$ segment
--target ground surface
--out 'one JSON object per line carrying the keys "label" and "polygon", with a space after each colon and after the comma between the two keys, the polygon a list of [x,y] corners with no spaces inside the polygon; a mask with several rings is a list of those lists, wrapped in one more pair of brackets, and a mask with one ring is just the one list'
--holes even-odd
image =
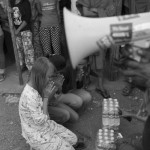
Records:
{"label": "ground surface", "polygon": [[[21,134],[20,119],[19,121],[18,108],[19,94],[14,95],[8,93],[20,93],[23,87],[18,85],[18,79],[16,73],[16,71],[12,72],[11,70],[12,75],[8,76],[6,81],[2,83],[0,83],[0,115],[0,150],[29,150],[29,146],[28,145],[22,137]],[[101,95],[97,94],[96,92],[92,91],[93,99],[85,111],[85,112],[81,113],[80,120],[75,124],[71,124],[67,125],[71,130],[86,137],[87,148],[84,150],[94,150],[94,146],[96,133],[99,128],[101,128],[102,122],[101,113],[102,99]],[[121,94],[121,91],[125,84],[122,80],[119,80],[115,82],[108,82],[108,80],[105,84],[106,88],[110,91],[111,95],[111,97],[116,98],[119,100],[121,108],[122,107],[128,109],[133,109],[137,110],[143,98],[143,93],[136,89],[131,96],[127,97],[123,97]],[[143,128],[143,124],[139,122],[136,120],[134,120],[130,123],[124,119],[121,119],[120,132],[124,137],[126,137],[134,133],[141,132],[142,132]],[[92,84],[91,89],[93,89],[93,85]]]}

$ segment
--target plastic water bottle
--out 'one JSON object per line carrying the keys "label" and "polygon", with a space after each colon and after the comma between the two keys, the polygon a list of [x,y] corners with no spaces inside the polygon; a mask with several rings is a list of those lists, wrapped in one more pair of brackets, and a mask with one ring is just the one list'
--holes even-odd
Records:
{"label": "plastic water bottle", "polygon": [[114,105],[110,106],[109,111],[109,129],[113,129],[114,125],[114,110],[113,106]]}
{"label": "plastic water bottle", "polygon": [[108,109],[108,107],[104,106],[103,111],[102,121],[103,125],[104,128],[108,128],[109,122]]}
{"label": "plastic water bottle", "polygon": [[115,107],[115,125],[116,127],[120,125],[120,122],[119,111],[117,107]]}

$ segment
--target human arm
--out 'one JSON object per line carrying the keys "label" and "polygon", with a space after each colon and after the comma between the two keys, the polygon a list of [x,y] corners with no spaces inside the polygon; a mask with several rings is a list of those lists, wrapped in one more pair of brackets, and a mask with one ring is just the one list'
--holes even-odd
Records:
{"label": "human arm", "polygon": [[140,121],[145,122],[146,122],[147,118],[147,117],[142,116],[138,116],[134,114],[133,113],[132,117]]}
{"label": "human arm", "polygon": [[29,24],[30,24],[31,18],[31,7],[29,1],[24,1],[20,7],[18,7],[20,12],[22,22],[21,23],[17,29],[16,28],[15,33],[16,35],[20,32]]}
{"label": "human arm", "polygon": [[27,24],[26,20],[25,22],[24,20],[21,25],[15,30],[15,34],[18,35],[23,28],[24,30],[24,28]]}
{"label": "human arm", "polygon": [[39,19],[40,20],[41,20],[42,12],[42,7],[40,2],[38,1],[40,0],[36,0],[35,3],[35,9],[36,9],[38,13],[37,12]]}
{"label": "human arm", "polygon": [[131,117],[138,120],[142,122],[146,122],[147,118],[147,116],[141,116],[138,114],[133,113],[123,110],[121,110],[122,114],[121,113],[121,117]]}
{"label": "human arm", "polygon": [[28,96],[24,98],[27,100],[26,108],[27,107],[29,113],[28,117],[29,117],[33,120],[34,124],[39,125],[45,124],[46,123],[48,119],[48,115],[44,114],[43,111],[42,98],[32,96],[31,98],[31,96]]}
{"label": "human arm", "polygon": [[82,10],[83,8],[82,12],[83,10],[83,16],[88,17],[98,17],[98,12],[97,8],[88,8],[84,6],[83,6]]}

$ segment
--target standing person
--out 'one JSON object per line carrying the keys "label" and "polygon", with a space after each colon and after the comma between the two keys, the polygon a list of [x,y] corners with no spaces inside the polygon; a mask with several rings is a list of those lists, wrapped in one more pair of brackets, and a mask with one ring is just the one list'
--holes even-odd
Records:
{"label": "standing person", "polygon": [[[32,147],[39,150],[74,150],[75,145],[77,146],[78,142],[77,141],[79,140],[75,134],[63,126],[56,123],[55,121],[51,120],[51,116],[48,115],[48,105],[50,101],[52,101],[53,98],[55,94],[58,89],[57,86],[55,86],[54,82],[51,82],[51,86],[48,86],[49,88],[46,86],[50,84],[50,79],[54,77],[55,75],[54,69],[55,71],[55,69],[53,65],[48,59],[44,57],[39,57],[35,62],[31,71],[31,74],[29,82],[26,85],[21,95],[19,103],[19,113],[21,121],[22,133],[23,136]],[[44,97],[45,93],[48,93],[48,97]],[[48,92],[46,92],[47,90],[45,89],[48,89]]]}
{"label": "standing person", "polygon": [[50,55],[54,54],[59,55],[61,54],[60,35],[60,28],[59,11],[59,0],[36,0],[40,3],[40,7],[39,5],[38,10],[39,14],[41,14],[40,33],[40,41],[41,41],[44,54],[44,56]]}
{"label": "standing person", "polygon": [[[95,18],[100,17],[105,17],[114,16],[116,12],[114,4],[112,0],[78,0],[77,2],[77,6],[82,16]],[[104,87],[104,67],[105,57],[106,51],[105,51],[101,49],[99,50],[101,51],[94,55],[96,64],[96,71],[98,75],[98,84],[96,86],[96,91],[101,94],[104,98],[109,98],[110,96],[108,92]]]}
{"label": "standing person", "polygon": [[0,24],[0,82],[4,80],[5,78],[5,58],[3,46],[4,44],[4,36],[3,31]]}
{"label": "standing person", "polygon": [[[134,14],[147,12],[150,11],[150,0],[131,0],[133,1],[128,0],[124,0],[123,5],[123,11],[124,15],[130,14]],[[123,94],[121,95],[128,96],[131,94],[135,87],[133,84],[131,84],[128,82],[130,78],[125,77],[127,78],[125,78],[126,84],[127,85],[123,88],[122,93]]]}
{"label": "standing person", "polygon": [[43,56],[42,46],[41,44],[39,32],[40,24],[40,17],[37,10],[38,6],[36,2],[36,0],[29,0],[31,7],[31,15],[32,13],[31,22],[31,29],[33,36],[33,45],[35,53],[35,61],[38,57]]}
{"label": "standing person", "polygon": [[13,20],[15,28],[16,42],[17,47],[19,55],[21,69],[24,69],[24,58],[25,60],[25,64],[29,71],[32,69],[32,66],[34,62],[34,51],[32,43],[32,34],[30,29],[31,13],[31,9],[30,4],[28,0],[13,0],[11,1],[11,5],[13,12]]}
{"label": "standing person", "polygon": [[[5,78],[5,61],[4,46],[3,48],[4,44],[4,35],[2,27],[3,21],[1,21],[0,24],[0,82],[2,82]],[[4,3],[3,1],[0,1],[0,19],[4,20],[7,19],[7,16],[4,10],[4,6],[5,8]]]}

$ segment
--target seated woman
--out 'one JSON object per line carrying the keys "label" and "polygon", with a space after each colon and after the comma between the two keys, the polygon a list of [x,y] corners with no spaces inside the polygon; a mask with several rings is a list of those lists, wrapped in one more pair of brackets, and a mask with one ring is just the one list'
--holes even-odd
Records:
{"label": "seated woman", "polygon": [[[49,93],[48,98],[44,98],[44,96],[45,90],[48,84],[51,77],[54,76],[54,66],[47,58],[41,57],[37,59],[37,60],[34,64],[32,69],[31,72],[30,80],[29,81],[26,85],[21,95],[19,103],[19,113],[21,121],[22,133],[23,136],[32,147],[39,150],[74,150],[73,145],[75,145],[76,144],[78,139],[76,135],[72,132],[66,128],[61,125],[58,124],[49,117],[48,111],[49,99],[50,101],[53,99],[54,95],[58,89],[52,81],[52,83],[48,93]],[[76,106],[77,102],[76,100],[74,104]]]}
{"label": "seated woman", "polygon": [[[53,98],[54,99],[50,101],[49,106],[49,113],[52,119],[59,123],[64,123],[68,121],[74,122],[78,120],[79,118],[79,114],[75,111],[79,109],[82,107],[82,108],[91,101],[92,97],[90,93],[82,89],[75,90],[70,89],[70,91],[64,94],[63,91],[62,93],[64,87],[63,82],[64,80],[68,80],[70,71],[70,66],[66,65],[67,66],[63,68],[65,69],[58,70],[60,74],[54,74],[50,79],[55,82],[55,83],[59,90],[57,92]],[[58,60],[57,64],[55,58],[49,58],[49,59],[57,68],[61,68],[57,65],[58,62],[61,64],[60,60],[62,59],[57,59]],[[46,94],[45,96],[47,97]],[[58,57],[60,57],[59,55]],[[63,75],[60,75],[61,74]]]}

